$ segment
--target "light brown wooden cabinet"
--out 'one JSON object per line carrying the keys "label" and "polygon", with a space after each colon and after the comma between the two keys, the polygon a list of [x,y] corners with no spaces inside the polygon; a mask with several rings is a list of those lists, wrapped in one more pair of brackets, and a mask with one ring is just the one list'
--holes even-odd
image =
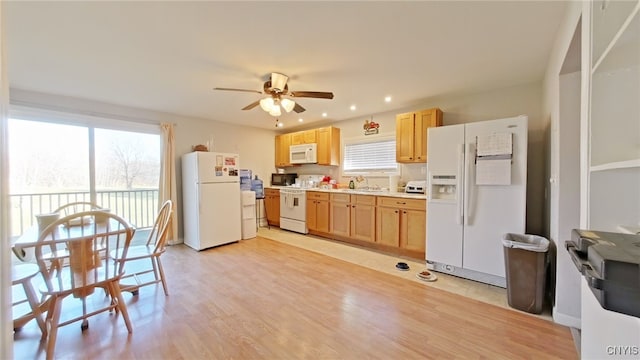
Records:
{"label": "light brown wooden cabinet", "polygon": [[396,115],[396,161],[402,163],[423,163],[427,162],[427,130],[429,127],[442,126],[442,111],[436,108],[401,114]]}
{"label": "light brown wooden cabinet", "polygon": [[291,145],[306,144],[313,143],[317,143],[317,129],[310,130],[302,131],[291,133]]}
{"label": "light brown wooden cabinet", "polygon": [[268,224],[271,225],[279,226],[280,222],[280,192],[278,189],[264,188],[265,196],[264,205]]}
{"label": "light brown wooden cabinet", "polygon": [[289,149],[291,142],[291,134],[282,134],[280,135],[276,135],[275,140],[275,166],[280,167],[291,166],[290,159]]}
{"label": "light brown wooden cabinet", "polygon": [[332,234],[362,241],[374,242],[375,238],[375,196],[367,195],[332,194],[330,203],[331,231]]}
{"label": "light brown wooden cabinet", "polygon": [[340,165],[340,129],[335,127],[329,126],[331,127],[326,127],[317,129],[318,138],[317,155],[318,165],[330,165],[335,166]]}
{"label": "light brown wooden cabinet", "polygon": [[329,217],[330,212],[329,207],[329,193],[323,192],[307,191],[306,194],[307,203],[306,208],[306,221],[309,232],[314,232],[328,233],[330,220]]}
{"label": "light brown wooden cabinet", "polygon": [[280,167],[293,166],[290,161],[289,149],[291,145],[317,143],[317,165],[327,165],[338,166],[340,163],[340,129],[332,126],[322,128],[308,130],[291,133],[276,135],[275,140],[275,166]]}
{"label": "light brown wooden cabinet", "polygon": [[377,201],[376,222],[377,226],[376,233],[376,242],[382,245],[401,248],[414,256],[419,256],[424,255],[426,247],[426,200],[420,199],[412,199],[378,196]]}
{"label": "light brown wooden cabinet", "polygon": [[330,196],[330,232],[333,234],[345,237],[349,237],[350,233],[350,211],[351,207],[349,194],[331,193]]}
{"label": "light brown wooden cabinet", "polygon": [[350,236],[358,240],[373,242],[375,241],[375,227],[376,213],[375,211],[376,197],[369,195],[351,195]]}

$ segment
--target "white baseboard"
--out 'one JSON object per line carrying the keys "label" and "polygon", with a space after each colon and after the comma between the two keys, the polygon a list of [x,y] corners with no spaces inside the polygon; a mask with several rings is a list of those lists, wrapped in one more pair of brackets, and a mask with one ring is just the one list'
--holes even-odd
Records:
{"label": "white baseboard", "polygon": [[554,322],[562,325],[578,329],[581,329],[581,319],[578,317],[572,316],[558,312],[556,307],[554,305],[553,312],[553,318]]}

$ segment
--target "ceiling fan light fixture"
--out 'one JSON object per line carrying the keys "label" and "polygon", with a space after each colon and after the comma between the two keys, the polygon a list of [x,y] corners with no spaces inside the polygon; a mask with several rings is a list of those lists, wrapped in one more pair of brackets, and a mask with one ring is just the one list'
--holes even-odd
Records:
{"label": "ceiling fan light fixture", "polygon": [[280,106],[276,105],[272,107],[271,111],[269,111],[269,114],[273,116],[280,116],[281,114]]}
{"label": "ceiling fan light fixture", "polygon": [[284,98],[286,99],[281,99],[280,103],[283,108],[286,112],[291,112],[295,106],[295,102],[289,99],[288,99]]}
{"label": "ceiling fan light fixture", "polygon": [[287,83],[289,77],[285,75],[280,73],[272,73],[271,76],[271,87],[279,92],[283,92]]}
{"label": "ceiling fan light fixture", "polygon": [[274,101],[272,97],[267,97],[260,100],[260,105],[263,110],[267,112],[270,112],[274,106]]}

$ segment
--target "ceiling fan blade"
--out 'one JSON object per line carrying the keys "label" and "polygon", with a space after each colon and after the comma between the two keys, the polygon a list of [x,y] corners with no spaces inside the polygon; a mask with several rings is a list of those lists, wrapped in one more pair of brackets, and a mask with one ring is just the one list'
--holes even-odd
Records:
{"label": "ceiling fan blade", "polygon": [[293,109],[296,113],[300,113],[305,111],[306,109],[302,107],[299,103],[296,103]]}
{"label": "ceiling fan blade", "polygon": [[248,105],[241,109],[244,110],[250,110],[259,105],[260,101],[261,100],[258,100]]}
{"label": "ceiling fan blade", "polygon": [[333,99],[334,96],[332,92],[327,92],[305,91],[294,91],[290,93],[291,96],[296,97],[320,98],[329,99]]}
{"label": "ceiling fan blade", "polygon": [[232,91],[248,92],[262,94],[262,92],[255,90],[242,89],[230,88],[223,88],[217,87],[213,89],[215,90]]}

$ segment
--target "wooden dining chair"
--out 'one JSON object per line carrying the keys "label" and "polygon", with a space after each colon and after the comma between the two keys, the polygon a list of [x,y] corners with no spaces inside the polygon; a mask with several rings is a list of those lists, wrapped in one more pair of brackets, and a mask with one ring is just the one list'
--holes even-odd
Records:
{"label": "wooden dining chair", "polygon": [[108,210],[92,202],[80,201],[78,202],[74,202],[62,205],[53,211],[52,213],[59,213],[61,217],[71,215],[75,213],[87,211],[98,210]]}
{"label": "wooden dining chair", "polygon": [[[12,265],[11,269],[12,291],[12,309],[14,313],[13,320],[13,327],[15,332],[19,331],[28,322],[35,319],[45,338],[47,332],[43,316],[43,312],[46,308],[46,301],[40,301],[37,296],[33,286],[33,280],[40,275],[39,267],[34,264],[27,263]],[[28,309],[20,304],[29,304]],[[17,294],[18,290],[14,292],[18,287],[22,294]]]}
{"label": "wooden dining chair", "polygon": [[[125,264],[125,275],[121,282],[121,290],[131,292],[134,296],[138,294],[139,288],[145,286],[153,284],[162,283],[163,288],[165,295],[168,295],[168,289],[164,272],[160,258],[166,249],[166,244],[169,225],[173,208],[173,204],[171,200],[167,200],[162,205],[157,215],[153,226],[150,231],[145,245],[131,246],[127,254],[123,254],[122,250],[118,249],[111,252],[110,256],[114,261]],[[153,273],[153,278],[144,275]],[[143,264],[144,260],[149,260],[150,263]]]}
{"label": "wooden dining chair", "polygon": [[[115,263],[103,258],[103,250],[107,254],[116,249],[121,249],[121,253],[126,256],[134,231],[127,221],[115,214],[98,211],[87,211],[73,214],[62,218],[47,227],[40,235],[35,247],[35,256],[41,272],[44,276],[45,283],[40,287],[40,292],[49,298],[50,303],[45,322],[48,329],[46,351],[47,359],[53,359],[58,328],[74,322],[82,320],[84,329],[88,328],[87,318],[105,311],[115,310],[117,314],[121,314],[129,333],[133,332],[125,303],[120,290],[119,282],[124,272],[123,263]],[[66,314],[61,322],[62,301],[70,295],[83,300],[83,308],[82,315]],[[85,299],[91,295],[97,287],[105,289],[109,298],[104,300],[102,306],[87,312]],[[46,256],[51,250],[62,246],[68,248],[68,257],[61,259],[62,267],[50,267],[51,258]]]}
{"label": "wooden dining chair", "polygon": [[[100,210],[104,211],[107,210],[91,202],[79,201],[81,202],[74,202],[63,205],[54,210],[51,214],[46,214],[49,215],[57,214],[58,218],[60,218],[81,212],[95,210]],[[51,266],[59,266],[59,262],[68,257],[68,251],[65,246],[50,252],[46,255],[50,260]],[[45,229],[39,229],[42,231]]]}

